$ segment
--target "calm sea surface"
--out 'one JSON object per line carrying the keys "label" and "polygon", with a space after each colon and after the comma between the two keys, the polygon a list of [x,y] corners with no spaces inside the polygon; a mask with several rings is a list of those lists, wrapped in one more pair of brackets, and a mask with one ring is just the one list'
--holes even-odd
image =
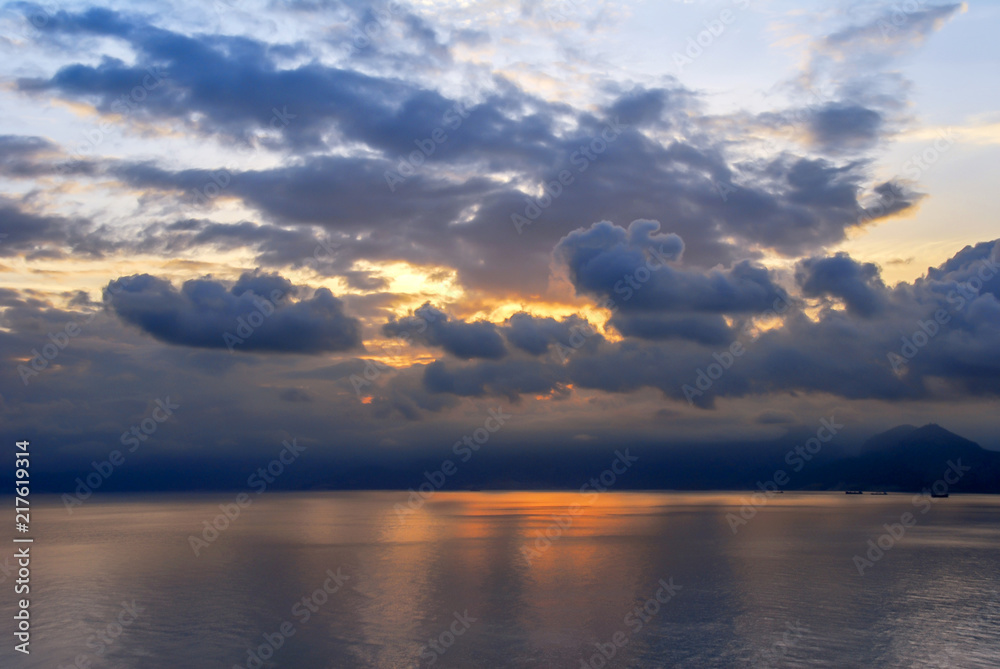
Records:
{"label": "calm sea surface", "polygon": [[[738,518],[747,493],[603,493],[595,499],[574,493],[438,493],[411,514],[393,511],[407,496],[399,493],[250,494],[252,502],[235,519],[216,518],[237,495],[128,497],[97,494],[69,515],[57,498],[32,499],[31,655],[13,652],[14,565],[9,547],[0,552],[0,612],[6,620],[0,667],[186,668],[525,667],[580,669],[586,667],[1000,667],[1000,497],[958,496],[915,504],[910,495],[782,494]],[[223,531],[204,529],[214,518]],[[201,538],[196,557],[190,536]]]}

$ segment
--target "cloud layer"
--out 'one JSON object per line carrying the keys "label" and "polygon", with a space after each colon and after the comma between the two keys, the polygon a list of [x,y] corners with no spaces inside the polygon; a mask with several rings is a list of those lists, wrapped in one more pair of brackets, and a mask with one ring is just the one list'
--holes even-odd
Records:
{"label": "cloud layer", "polygon": [[[895,284],[872,259],[841,248],[886,221],[917,215],[933,193],[907,169],[887,172],[880,161],[894,141],[915,127],[914,101],[900,64],[965,8],[955,4],[924,6],[900,20],[883,4],[812,14],[800,66],[776,73],[757,102],[729,110],[686,77],[621,69],[620,60],[580,46],[608,48],[619,14],[583,7],[558,30],[537,25],[540,7],[501,8],[479,3],[439,6],[333,1],[269,3],[257,13],[200,7],[159,17],[128,6],[76,5],[56,10],[13,3],[11,16],[43,11],[46,21],[0,43],[24,65],[5,67],[4,108],[24,110],[0,139],[0,343],[9,373],[0,383],[0,416],[15,429],[42,431],[73,454],[101,450],[152,401],[167,392],[182,400],[190,421],[175,450],[196,434],[222,455],[261,445],[285,430],[345,452],[447,443],[483,403],[503,402],[522,411],[525,443],[603,443],[719,429],[729,436],[794,425],[797,414],[784,404],[843,403],[860,416],[994,401],[1000,391],[998,241],[950,247],[921,277]],[[93,397],[93,387],[115,389],[106,397]],[[549,49],[561,58],[538,65]]]}

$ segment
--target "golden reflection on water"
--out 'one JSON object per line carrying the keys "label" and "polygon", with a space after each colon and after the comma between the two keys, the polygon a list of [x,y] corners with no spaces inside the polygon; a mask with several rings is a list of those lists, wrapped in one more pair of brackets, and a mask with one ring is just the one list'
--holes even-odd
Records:
{"label": "golden reflection on water", "polygon": [[[446,630],[456,611],[479,619],[440,661],[440,667],[577,667],[618,631],[630,634],[619,666],[747,666],[793,623],[809,630],[779,661],[791,666],[905,666],[964,642],[965,667],[997,667],[999,621],[977,613],[1000,568],[1000,498],[956,496],[937,505],[862,579],[851,561],[886,524],[915,508],[909,495],[855,497],[826,493],[786,493],[754,506],[751,491],[728,493],[437,492],[422,504],[399,492],[266,494],[256,498],[195,557],[190,543],[235,495],[115,497],[92,501],[67,514],[57,499],[42,503],[37,543],[44,556],[35,566],[38,655],[22,666],[52,667],[87,651],[86,638],[115,615],[122,600],[137,599],[147,610],[105,658],[114,667],[194,666],[241,666],[248,648],[292,616],[293,605],[323,584],[326,570],[342,568],[351,580],[305,623],[271,661],[273,667],[415,667],[428,641]],[[671,579],[682,588],[641,631],[629,630],[625,617],[657,592],[659,579]]]}

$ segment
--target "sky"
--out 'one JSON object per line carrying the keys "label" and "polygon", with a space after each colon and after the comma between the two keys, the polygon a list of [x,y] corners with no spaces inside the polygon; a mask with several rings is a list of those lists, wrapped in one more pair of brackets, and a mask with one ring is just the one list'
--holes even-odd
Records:
{"label": "sky", "polygon": [[834,415],[857,440],[902,423],[936,422],[989,448],[999,448],[1000,274],[993,180],[1000,150],[998,3],[714,1],[363,2],[218,0],[214,2],[7,2],[0,13],[0,312],[0,423],[6,436],[46,444],[45,467],[72,469],[122,449],[150,466],[219,467],[275,455],[292,438],[326,462],[399,462],[448,453],[468,435],[482,449],[574,454],[638,443],[758,443],[811,429]]}

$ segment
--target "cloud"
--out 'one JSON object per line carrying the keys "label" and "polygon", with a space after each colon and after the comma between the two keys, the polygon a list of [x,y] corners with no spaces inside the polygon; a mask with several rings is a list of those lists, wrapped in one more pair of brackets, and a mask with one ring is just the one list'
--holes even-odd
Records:
{"label": "cloud", "polygon": [[439,360],[425,367],[423,378],[424,387],[433,393],[447,393],[460,396],[478,397],[488,395],[499,395],[516,402],[521,394],[549,393],[568,377],[560,368],[551,364],[539,364],[535,361],[526,359],[512,359],[505,361],[484,361],[462,365],[449,365]]}
{"label": "cloud", "polygon": [[508,342],[518,349],[531,355],[542,355],[549,352],[555,343],[567,347],[577,349],[586,341],[598,342],[604,339],[587,320],[575,315],[569,316],[559,320],[549,317],[537,317],[525,312],[517,312],[507,319],[503,332]]}
{"label": "cloud", "polygon": [[617,98],[608,110],[610,116],[619,118],[622,124],[633,127],[658,127],[667,128],[672,124],[663,116],[678,105],[670,97],[684,94],[682,90],[671,90],[660,88],[649,89],[638,87]]}
{"label": "cloud", "polygon": [[884,58],[897,55],[918,45],[931,33],[941,28],[945,21],[967,8],[964,2],[914,8],[911,12],[909,8],[872,6],[871,11],[874,15],[865,21],[847,26],[829,35],[821,42],[822,48],[833,56],[842,59],[854,59],[871,62],[876,56]]}
{"label": "cloud", "polygon": [[178,292],[169,282],[147,274],[124,277],[111,282],[105,290],[105,300],[116,315],[159,340],[176,345],[205,348],[229,348],[236,351],[266,351],[286,353],[316,353],[348,350],[362,347],[359,322],[344,313],[342,304],[327,288],[318,288],[309,298],[291,299],[301,290],[279,275],[245,273],[233,286],[209,279],[187,280]]}
{"label": "cloud", "polygon": [[6,176],[17,178],[26,178],[35,177],[45,173],[45,170],[40,168],[35,159],[49,152],[57,151],[57,147],[49,141],[43,138],[32,136],[0,135],[0,172]]}
{"label": "cloud", "polygon": [[687,314],[679,316],[668,314],[636,313],[618,313],[613,316],[610,322],[622,336],[652,340],[685,339],[708,345],[720,346],[728,343],[735,338],[735,332],[722,315],[714,314]]}
{"label": "cloud", "polygon": [[303,403],[312,402],[313,400],[312,396],[308,393],[298,388],[284,388],[279,390],[278,395],[282,401],[294,403]]}
{"label": "cloud", "polygon": [[[281,66],[288,55],[306,55],[309,51],[302,45],[270,44],[242,36],[204,35],[190,36],[153,26],[143,17],[106,10],[79,13],[59,12],[44,29],[48,36],[78,34],[119,38],[133,48],[138,56],[133,64],[106,55],[97,65],[74,64],[62,67],[50,78],[20,78],[16,85],[26,93],[50,91],[66,96],[96,100],[97,108],[105,113],[122,113],[122,92],[144,85],[147,89],[138,105],[128,105],[129,112],[139,118],[175,119],[204,135],[222,137],[233,143],[254,145],[264,131],[278,133],[280,146],[310,154],[318,147],[360,142],[394,157],[412,153],[415,140],[426,138],[435,127],[450,131],[465,126],[445,147],[455,156],[468,160],[500,158],[520,162],[550,149],[554,138],[549,118],[536,114],[517,122],[502,112],[517,113],[527,102],[548,107],[552,105],[519,92],[503,101],[504,111],[495,100],[467,109],[437,92],[396,77],[370,75],[357,70],[321,64],[318,59],[290,68]],[[435,42],[433,30],[418,16],[408,13],[399,17],[409,39],[415,41],[422,54],[434,49],[441,64],[448,64],[447,47]],[[239,85],[218,85],[228,81]]]}
{"label": "cloud", "polygon": [[813,111],[809,119],[809,132],[814,143],[827,153],[834,153],[847,150],[868,149],[875,145],[882,136],[883,118],[879,112],[856,104],[831,103]]}
{"label": "cloud", "polygon": [[398,320],[392,320],[382,326],[382,330],[385,335],[393,337],[406,336],[410,341],[440,348],[460,359],[480,358],[497,359],[505,356],[507,352],[503,340],[496,326],[488,321],[467,322],[451,319],[443,312],[426,303],[411,315]]}
{"label": "cloud", "polygon": [[[877,110],[902,111],[906,104],[907,81],[889,67],[891,61],[912,51],[943,26],[945,22],[965,8],[965,3],[950,3],[942,5],[917,6],[910,12],[908,7],[878,5],[859,6],[860,20],[840,28],[815,42],[803,76],[803,82],[809,88],[821,90],[828,84],[836,93],[836,97],[855,107],[862,106]],[[862,128],[869,125],[860,109],[847,113],[862,121]]]}
{"label": "cloud", "polygon": [[[676,425],[691,417],[682,388],[739,342],[746,350],[695,404],[730,408],[740,429],[785,424],[788,416],[760,410],[758,401],[850,399],[893,402],[993,397],[997,388],[997,280],[978,274],[995,243],[971,246],[918,280],[887,288],[877,266],[830,250],[861,228],[914,208],[923,196],[898,180],[874,181],[876,151],[908,122],[907,82],[891,59],[911,50],[958,11],[958,5],[922,8],[899,22],[883,7],[853,6],[851,22],[815,40],[793,98],[813,86],[826,97],[811,106],[764,113],[709,114],[707,95],[666,76],[639,85],[576,73],[581,97],[532,92],[486,61],[505,48],[503,30],[469,31],[415,9],[377,3],[307,0],[267,5],[259,22],[291,20],[305,38],[209,33],[192,22],[104,9],[52,12],[28,52],[45,54],[34,68],[11,70],[9,94],[33,110],[53,100],[74,111],[71,138],[122,111],[122,95],[162,74],[128,112],[143,140],[128,132],[99,147],[110,155],[75,161],[55,140],[29,135],[0,136],[0,172],[25,196],[0,199],[0,255],[74,262],[51,271],[103,277],[108,257],[163,268],[110,282],[104,312],[29,386],[0,383],[5,421],[22,405],[26,423],[58,431],[75,421],[81,444],[114,441],[120,409],[92,399],[93,386],[109,385],[131,395],[155,395],[164,387],[187,389],[198,405],[233,404],[222,432],[211,410],[196,425],[220,449],[260,439],[275,411],[323,443],[407,443],[417,435],[434,444],[480,398],[567,400],[556,409],[573,422],[594,416],[634,420],[644,400]],[[80,320],[98,306],[72,281],[42,290],[0,289],[0,341],[11,369],[73,319]],[[389,294],[395,263],[448,277],[463,296],[457,304],[420,287],[405,295]],[[363,359],[362,328],[409,339],[415,361]],[[942,309],[950,320],[900,369],[887,359]],[[343,280],[345,295],[294,284],[286,276]],[[499,324],[444,313],[510,313],[510,304],[524,309]],[[233,351],[309,353],[313,356],[228,355],[226,333],[240,337]],[[409,316],[386,321],[388,312],[415,299],[426,303]],[[511,220],[531,205],[539,214],[520,231]],[[380,32],[361,45],[354,32],[375,20]],[[583,303],[579,313],[558,319],[542,315]],[[275,291],[284,295],[266,316],[259,305]],[[518,31],[540,13],[526,4]],[[606,323],[595,320],[593,306],[612,308]],[[413,168],[393,189],[386,178]],[[267,269],[229,282],[248,266]],[[778,318],[765,317],[778,301],[785,311]],[[600,434],[582,424],[566,434]],[[352,377],[373,378],[359,393]]]}
{"label": "cloud", "polygon": [[657,221],[636,220],[627,229],[605,221],[567,235],[556,247],[554,253],[567,267],[570,279],[578,292],[601,298],[622,312],[739,313],[761,311],[786,298],[785,292],[773,282],[769,271],[748,261],[738,262],[728,270],[686,271],[674,268],[668,263],[680,257],[685,245],[678,235],[657,233],[661,225]]}
{"label": "cloud", "polygon": [[870,263],[857,263],[847,253],[841,252],[832,257],[818,258],[807,258],[798,263],[796,269],[796,279],[804,294],[809,297],[820,297],[829,296],[842,299],[849,312],[864,318],[869,318],[877,314],[887,306],[887,289],[880,277],[880,271],[877,265]]}
{"label": "cloud", "polygon": [[[694,386],[698,374],[729,351],[732,343],[738,341],[743,351],[705,391],[692,399],[698,407],[712,408],[717,398],[790,393],[825,393],[852,400],[877,399],[890,401],[990,395],[1000,395],[1000,362],[994,352],[1000,345],[1000,244],[1000,240],[970,246],[914,283],[886,290],[875,265],[860,263],[845,255],[806,260],[799,268],[798,277],[808,287],[806,296],[836,296],[849,305],[847,311],[824,310],[811,319],[800,308],[802,300],[791,295],[779,322],[766,330],[734,328],[733,339],[721,344],[687,335],[668,342],[627,339],[612,343],[605,340],[572,351],[564,362],[552,356],[528,365],[521,360],[452,364],[440,361],[426,368],[423,381],[429,391],[463,396],[543,394],[564,386],[625,394],[646,387],[659,388],[668,399],[685,402],[684,385]],[[901,352],[906,341],[924,341],[915,354],[900,364]],[[944,324],[934,324],[939,315]]]}
{"label": "cloud", "polygon": [[100,231],[96,231],[90,221],[77,218],[73,219],[55,215],[48,215],[26,211],[23,204],[0,196],[0,257],[22,256],[27,259],[56,258],[64,257],[69,252],[93,258],[100,258],[117,249],[118,245]]}
{"label": "cloud", "polygon": [[[669,79],[661,86],[613,90],[608,101],[582,110],[532,95],[499,76],[485,81],[475,102],[451,97],[396,75],[325,64],[298,45],[272,44],[245,37],[183,34],[154,26],[141,16],[113,12],[60,13],[44,35],[92,35],[124,40],[135,52],[134,63],[114,58],[66,65],[49,77],[22,78],[17,85],[25,93],[44,91],[70,100],[92,102],[108,114],[121,94],[146,78],[150,67],[166,75],[132,111],[139,120],[171,122],[192,135],[217,138],[231,152],[241,148],[285,153],[288,158],[275,168],[225,167],[224,198],[237,198],[277,228],[262,230],[208,229],[192,242],[259,245],[262,265],[296,264],[310,235],[294,228],[319,227],[343,241],[337,271],[349,271],[354,260],[391,260],[453,266],[465,287],[499,293],[530,292],[546,280],[548,250],[579,227],[603,219],[629,220],[658,218],[685,241],[685,262],[703,268],[731,264],[769,249],[791,257],[843,241],[848,230],[912,206],[906,199],[868,219],[857,198],[868,186],[867,164],[862,159],[843,164],[790,154],[767,156],[737,177],[729,154],[745,140],[738,118],[708,119],[699,109],[698,95]],[[199,196],[224,168],[168,168],[157,162],[104,162],[103,170],[140,192],[155,190],[173,194],[182,206],[214,204]],[[813,112],[810,129],[816,142],[830,146],[870,147],[887,128],[879,107],[846,97]],[[510,222],[563,170],[573,179],[521,236]],[[393,19],[423,54],[442,44],[424,20],[409,15]],[[395,190],[390,192],[385,175],[404,168],[422,141],[434,149]],[[592,159],[581,159],[612,121],[618,134]],[[669,128],[674,139],[665,143],[646,131]],[[428,139],[437,129],[447,137],[440,142]]]}

